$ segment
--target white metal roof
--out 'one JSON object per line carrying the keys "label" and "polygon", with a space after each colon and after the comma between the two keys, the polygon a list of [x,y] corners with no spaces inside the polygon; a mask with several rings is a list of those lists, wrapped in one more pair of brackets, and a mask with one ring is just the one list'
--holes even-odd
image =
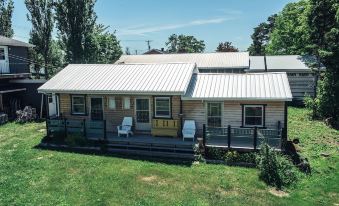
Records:
{"label": "white metal roof", "polygon": [[198,68],[249,68],[249,52],[219,52],[217,53],[193,53],[171,54],[163,54],[141,55],[122,55],[118,61],[116,61],[116,64],[131,63],[168,63],[181,62],[196,63]]}
{"label": "white metal roof", "polygon": [[280,72],[275,73],[257,73],[235,74],[207,74],[199,73],[193,75],[190,85],[186,93],[182,98],[184,100],[256,100],[279,101],[292,101],[292,95],[286,73]]}
{"label": "white metal roof", "polygon": [[0,36],[0,45],[3,46],[10,46],[27,47],[34,47],[34,45],[24,42],[10,38],[4,36]]}
{"label": "white metal roof", "polygon": [[[315,58],[311,56],[291,55],[279,55],[277,56],[266,56],[266,60],[267,68],[268,71],[284,71],[288,72],[299,71],[311,71],[311,69],[307,64],[316,62]],[[261,71],[265,70],[265,67],[264,56],[250,56],[250,67],[249,71],[254,71],[256,70]]]}
{"label": "white metal roof", "polygon": [[122,65],[112,64],[70,64],[38,89],[39,92],[46,93],[73,93],[96,94],[155,94],[159,93],[164,94],[180,95],[184,94],[188,86],[196,65],[188,63],[174,63],[170,64],[126,64]]}

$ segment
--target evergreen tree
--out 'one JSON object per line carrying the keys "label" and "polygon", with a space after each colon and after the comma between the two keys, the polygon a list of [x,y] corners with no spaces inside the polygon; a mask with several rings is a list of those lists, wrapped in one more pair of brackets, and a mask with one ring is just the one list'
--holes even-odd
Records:
{"label": "evergreen tree", "polygon": [[14,32],[12,28],[12,16],[14,7],[13,0],[0,0],[0,35],[3,36],[11,38],[14,34]]}
{"label": "evergreen tree", "polygon": [[172,34],[169,38],[167,42],[166,41],[167,51],[170,53],[200,53],[204,51],[205,49],[205,45],[203,40],[198,40],[193,36],[180,35]]}

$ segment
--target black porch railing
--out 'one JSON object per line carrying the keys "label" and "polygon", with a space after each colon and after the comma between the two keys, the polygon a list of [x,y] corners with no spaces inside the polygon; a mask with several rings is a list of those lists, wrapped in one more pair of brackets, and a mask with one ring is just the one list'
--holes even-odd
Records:
{"label": "black porch railing", "polygon": [[66,137],[69,135],[76,134],[80,134],[81,136],[94,138],[101,139],[106,139],[106,120],[85,120],[87,119],[79,120],[57,119],[47,119],[46,124],[47,130],[47,134],[50,138],[51,137],[59,135]]}
{"label": "black porch railing", "polygon": [[283,129],[280,128],[276,129],[264,129],[255,127],[253,128],[235,128],[230,126],[226,127],[208,127],[205,125],[203,125],[203,142],[205,146],[211,146],[222,147],[230,149],[234,148],[255,149],[253,150],[260,149],[261,143],[266,143],[272,147],[277,149],[281,149],[282,145],[282,133]]}

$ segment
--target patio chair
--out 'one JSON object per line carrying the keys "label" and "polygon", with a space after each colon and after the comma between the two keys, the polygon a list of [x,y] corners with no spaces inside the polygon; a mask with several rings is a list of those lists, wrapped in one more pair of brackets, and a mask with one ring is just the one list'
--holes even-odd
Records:
{"label": "patio chair", "polygon": [[129,135],[133,135],[132,128],[132,124],[133,120],[132,117],[124,117],[122,124],[122,125],[117,126],[118,134],[119,138],[121,133],[122,134],[126,135],[126,137],[129,137]]}
{"label": "patio chair", "polygon": [[195,135],[196,131],[196,127],[195,122],[194,120],[185,120],[182,132],[183,136],[183,140],[184,142],[185,138],[188,139],[192,139],[193,142],[194,140]]}

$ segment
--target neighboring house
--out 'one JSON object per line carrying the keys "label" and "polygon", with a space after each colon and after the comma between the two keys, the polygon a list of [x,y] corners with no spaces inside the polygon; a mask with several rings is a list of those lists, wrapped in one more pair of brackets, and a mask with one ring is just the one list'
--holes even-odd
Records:
{"label": "neighboring house", "polygon": [[[309,56],[291,55],[283,55],[279,56],[250,56],[250,68],[246,71],[251,73],[256,72],[286,72],[289,80],[289,82],[293,97],[293,100],[299,101],[303,101],[305,95],[309,95],[313,97],[315,93],[316,81],[316,76],[317,72],[309,66],[311,64],[316,65],[315,62],[316,62],[315,58]],[[322,65],[319,71],[324,71],[324,67]]]}
{"label": "neighboring house", "polygon": [[28,48],[34,47],[34,45],[13,39],[2,36],[0,36],[0,113],[5,113],[11,118],[15,118],[15,112],[20,109],[23,109],[23,107],[28,105],[37,108],[38,112],[40,111],[41,95],[37,93],[37,88],[47,81],[43,80],[30,80],[30,62],[28,55]]}
{"label": "neighboring house", "polygon": [[244,73],[245,69],[249,69],[249,52],[221,52],[219,53],[193,53],[171,54],[163,54],[141,55],[123,55],[115,62],[116,64],[145,63],[196,63],[200,73]]}
{"label": "neighboring house", "polygon": [[[226,132],[229,125],[231,134],[238,135],[244,132],[244,136],[239,136],[231,141],[240,141],[239,147],[245,147],[246,143],[253,144],[253,128],[257,127],[262,130],[260,134],[268,131],[279,131],[283,128],[287,130],[287,111],[286,102],[291,101],[292,97],[286,73],[222,74],[215,74],[199,73],[197,64],[190,63],[160,63],[158,64],[79,64],[69,65],[37,90],[56,100],[52,110],[57,112],[52,115],[70,120],[83,120],[87,122],[105,121],[105,129],[109,134],[109,138],[117,138],[117,126],[121,124],[124,117],[133,117],[134,133],[139,134],[153,134],[161,136],[181,136],[181,127],[185,120],[194,120],[198,129],[197,136],[206,136],[206,131],[210,129],[221,129]],[[172,134],[175,128],[175,135]]]}
{"label": "neighboring house", "polygon": [[144,55],[151,54],[165,54],[166,52],[165,53],[164,48],[161,48],[161,50],[157,49],[152,49],[144,53]]}

